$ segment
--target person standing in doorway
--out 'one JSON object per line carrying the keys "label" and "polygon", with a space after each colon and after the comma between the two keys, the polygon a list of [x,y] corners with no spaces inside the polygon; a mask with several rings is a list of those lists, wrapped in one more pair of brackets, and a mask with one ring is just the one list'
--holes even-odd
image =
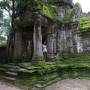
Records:
{"label": "person standing in doorway", "polygon": [[42,47],[43,51],[43,54],[46,61],[47,59],[47,49],[46,42],[44,42]]}

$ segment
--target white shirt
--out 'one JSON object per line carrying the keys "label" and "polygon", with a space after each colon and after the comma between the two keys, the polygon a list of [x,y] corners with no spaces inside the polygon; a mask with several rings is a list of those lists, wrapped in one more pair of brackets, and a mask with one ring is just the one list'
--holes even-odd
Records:
{"label": "white shirt", "polygon": [[46,45],[43,45],[42,48],[43,48],[43,52],[47,52],[47,48]]}

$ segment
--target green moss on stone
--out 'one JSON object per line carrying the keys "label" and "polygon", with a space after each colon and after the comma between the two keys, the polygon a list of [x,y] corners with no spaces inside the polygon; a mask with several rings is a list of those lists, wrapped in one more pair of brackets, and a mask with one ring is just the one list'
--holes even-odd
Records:
{"label": "green moss on stone", "polygon": [[86,28],[90,28],[90,17],[88,16],[86,17],[81,17],[79,20],[79,28],[82,29]]}
{"label": "green moss on stone", "polygon": [[36,66],[41,65],[42,65],[46,62],[45,61],[43,57],[34,57],[32,60],[32,64]]}
{"label": "green moss on stone", "polygon": [[7,44],[5,43],[1,43],[0,46],[0,48],[6,48],[7,46]]}
{"label": "green moss on stone", "polygon": [[73,17],[72,10],[71,8],[69,11],[68,9],[68,11],[64,17],[64,22],[68,22],[67,23],[72,21],[72,15]]}
{"label": "green moss on stone", "polygon": [[56,10],[56,6],[47,4],[43,4],[42,14],[47,17],[54,20],[57,20],[57,16],[55,14]]}

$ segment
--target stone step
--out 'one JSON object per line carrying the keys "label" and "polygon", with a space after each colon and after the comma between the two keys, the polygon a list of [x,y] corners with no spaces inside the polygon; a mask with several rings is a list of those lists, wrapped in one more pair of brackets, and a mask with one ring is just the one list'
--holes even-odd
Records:
{"label": "stone step", "polygon": [[16,80],[17,75],[18,77],[18,72],[20,68],[17,66],[12,66],[9,70],[5,72],[5,74],[4,78],[7,80],[11,80],[12,81]]}
{"label": "stone step", "polygon": [[20,70],[16,69],[10,68],[12,69],[10,69],[7,71],[14,72],[18,72]]}
{"label": "stone step", "polygon": [[5,76],[3,77],[7,80],[15,81],[16,79],[17,78],[13,78]]}
{"label": "stone step", "polygon": [[13,69],[19,69],[19,66],[12,66]]}
{"label": "stone step", "polygon": [[8,72],[10,71],[6,72],[6,74],[16,76],[19,74],[15,72]]}
{"label": "stone step", "polygon": [[17,72],[21,69],[17,66],[12,66],[8,71],[15,72]]}

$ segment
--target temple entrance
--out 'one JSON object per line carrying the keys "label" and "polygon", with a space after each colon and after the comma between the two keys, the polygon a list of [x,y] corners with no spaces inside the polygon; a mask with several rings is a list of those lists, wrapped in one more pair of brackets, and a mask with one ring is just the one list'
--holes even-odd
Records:
{"label": "temple entrance", "polygon": [[56,34],[57,34],[54,28],[52,24],[52,26],[53,28],[49,27],[51,28],[46,27],[42,27],[42,43],[43,45],[45,41],[45,43],[47,48],[47,58],[53,58],[56,54],[57,53],[56,50]]}
{"label": "temple entrance", "polygon": [[47,28],[46,27],[42,27],[42,43],[43,45],[45,41],[47,45]]}
{"label": "temple entrance", "polygon": [[[22,35],[22,58],[23,62],[28,62],[32,61],[33,53],[33,48],[34,50],[33,44],[34,46],[33,41],[33,26],[31,26],[23,28]],[[45,41],[47,45],[47,28],[43,27],[42,28],[42,43],[43,45]]]}
{"label": "temple entrance", "polygon": [[28,28],[23,29],[22,34],[22,60],[26,62],[29,61],[29,63],[32,58],[33,54],[33,26],[30,27],[26,27]]}

